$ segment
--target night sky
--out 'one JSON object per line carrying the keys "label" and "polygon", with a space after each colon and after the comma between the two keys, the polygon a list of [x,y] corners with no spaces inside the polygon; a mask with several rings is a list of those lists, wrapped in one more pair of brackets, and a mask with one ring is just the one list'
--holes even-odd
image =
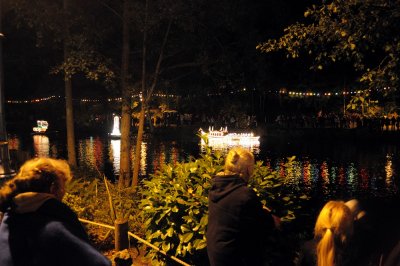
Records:
{"label": "night sky", "polygon": [[[218,3],[204,1],[204,6],[192,12],[199,15],[194,23],[193,30],[173,30],[168,52],[179,54],[165,60],[165,66],[187,62],[202,57],[211,62],[193,68],[165,72],[160,79],[159,88],[162,92],[164,87],[173,87],[169,91],[179,94],[188,90],[217,90],[221,87],[231,89],[243,86],[254,87],[260,90],[283,87],[296,87],[309,86],[313,83],[320,87],[321,80],[318,75],[308,70],[303,60],[286,60],[282,54],[263,54],[255,49],[257,44],[272,37],[278,37],[286,26],[297,21],[301,21],[306,7],[318,1],[263,1],[259,0],[247,1],[229,1],[230,6],[223,5],[223,1]],[[16,16],[15,10],[7,9],[3,16],[3,31],[6,37],[3,41],[5,92],[6,99],[19,99],[41,97],[53,95],[63,95],[63,81],[61,75],[49,74],[50,70],[62,61],[62,44],[51,39],[52,35],[44,35],[42,43],[38,43],[38,28],[28,26]],[[109,59],[110,64],[117,76],[114,86],[106,86],[100,82],[89,81],[79,74],[73,77],[74,97],[93,97],[107,95],[115,96],[119,94],[118,80],[121,52],[121,28],[115,15],[101,6],[96,6],[91,12],[93,25],[112,25],[97,43],[96,49]],[[131,81],[133,85],[140,81],[141,47],[142,37],[140,31],[135,30],[133,24],[132,28],[130,63]],[[161,34],[155,30],[149,34],[149,57],[148,68],[150,73],[157,54],[157,40]],[[322,83],[330,83],[325,78]],[[118,5],[113,6],[118,12]],[[202,31],[201,26],[208,29]],[[179,47],[184,44],[184,49]]]}

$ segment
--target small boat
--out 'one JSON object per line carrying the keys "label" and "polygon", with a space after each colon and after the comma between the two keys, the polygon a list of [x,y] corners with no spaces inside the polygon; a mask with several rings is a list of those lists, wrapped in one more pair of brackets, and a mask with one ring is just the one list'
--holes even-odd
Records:
{"label": "small boat", "polygon": [[36,134],[42,134],[46,133],[46,132],[48,128],[48,122],[44,120],[37,120],[37,126],[35,127],[33,127],[33,133]]}
{"label": "small boat", "polygon": [[[208,140],[208,146],[244,146],[246,147],[257,146],[261,143],[259,142],[260,136],[255,136],[253,132],[245,133],[229,133],[227,127],[223,128],[222,126],[219,130],[214,130],[213,126],[209,128],[208,132],[203,131],[200,127],[200,132],[201,136],[205,136]],[[202,145],[205,145],[203,138],[201,139]]]}

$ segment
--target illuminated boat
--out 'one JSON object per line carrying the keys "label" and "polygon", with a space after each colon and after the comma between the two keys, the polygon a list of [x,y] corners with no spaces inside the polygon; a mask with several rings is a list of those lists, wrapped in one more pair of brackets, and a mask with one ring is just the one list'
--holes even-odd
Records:
{"label": "illuminated boat", "polygon": [[35,127],[33,127],[33,133],[36,134],[42,134],[46,133],[46,132],[48,128],[48,122],[44,120],[37,120],[37,126]]}
{"label": "illuminated boat", "polygon": [[[227,127],[223,128],[221,126],[220,130],[215,130],[210,126],[208,132],[203,131],[200,127],[201,136],[205,136],[208,140],[208,145],[212,147],[231,146],[241,146],[248,147],[257,146],[261,143],[259,142],[260,136],[255,136],[253,132],[247,133],[229,133]],[[202,137],[201,141],[203,146],[206,143]]]}

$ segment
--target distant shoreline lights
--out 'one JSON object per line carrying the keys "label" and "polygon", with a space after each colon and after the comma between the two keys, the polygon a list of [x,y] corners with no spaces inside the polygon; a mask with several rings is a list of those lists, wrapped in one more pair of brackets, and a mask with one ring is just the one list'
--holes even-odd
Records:
{"label": "distant shoreline lights", "polygon": [[[372,89],[360,90],[345,90],[338,92],[314,92],[310,90],[302,91],[293,91],[282,88],[278,90],[268,90],[267,92],[271,94],[287,95],[290,97],[297,97],[301,98],[308,97],[325,97],[338,96],[354,95],[361,94],[365,92],[372,92]],[[6,100],[5,102],[8,104],[23,104],[40,103],[53,100],[66,98],[62,96],[53,95],[51,96],[33,99],[15,100]],[[119,97],[115,97],[113,98],[91,99],[90,98],[74,99],[72,101],[84,103],[103,102],[121,102],[123,98]],[[170,94],[153,94],[157,97],[168,98],[178,98],[182,96]],[[252,91],[245,88],[234,91],[230,91],[229,94],[234,94]],[[392,89],[391,87],[385,87],[381,90],[375,90],[378,91],[383,91],[385,92]],[[222,93],[217,93],[215,94],[207,94],[207,96],[222,96]],[[140,97],[142,95],[131,95],[132,98],[136,97]]]}

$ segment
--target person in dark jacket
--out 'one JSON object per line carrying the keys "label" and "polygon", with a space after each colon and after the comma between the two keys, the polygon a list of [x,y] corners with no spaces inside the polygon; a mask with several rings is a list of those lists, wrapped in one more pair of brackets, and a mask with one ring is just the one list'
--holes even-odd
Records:
{"label": "person in dark jacket", "polygon": [[215,266],[221,266],[250,265],[254,266],[263,265],[264,242],[270,233],[274,228],[274,220],[271,214],[264,209],[254,190],[248,187],[247,183],[252,174],[254,166],[254,157],[252,153],[242,148],[234,148],[229,151],[225,160],[224,171],[216,175],[212,180],[212,186],[209,192],[209,207],[208,225],[206,234],[207,244],[207,249],[210,265]]}
{"label": "person in dark jacket", "polygon": [[94,248],[89,242],[87,234],[73,211],[61,201],[65,193],[65,184],[72,178],[69,166],[65,161],[47,158],[37,158],[28,161],[21,167],[17,175],[2,186],[0,190],[0,212],[5,213],[0,225],[0,265],[5,266],[68,266],[74,265],[97,266],[110,266],[111,262]]}

